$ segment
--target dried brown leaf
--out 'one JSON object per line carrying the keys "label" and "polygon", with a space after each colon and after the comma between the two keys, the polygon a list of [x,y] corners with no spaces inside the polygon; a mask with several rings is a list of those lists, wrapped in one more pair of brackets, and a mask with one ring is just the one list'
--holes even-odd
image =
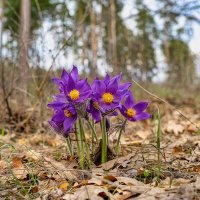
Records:
{"label": "dried brown leaf", "polygon": [[113,182],[117,181],[117,178],[115,176],[108,174],[106,175],[102,178],[111,182]]}
{"label": "dried brown leaf", "polygon": [[76,191],[74,195],[71,199],[72,200],[84,200],[89,199],[94,200],[92,199],[97,200],[101,200],[105,198],[109,198],[112,199],[113,197],[114,196],[105,189],[98,186],[90,185],[86,185],[88,186],[83,186]]}
{"label": "dried brown leaf", "polygon": [[61,198],[64,200],[72,200],[74,196],[74,194],[66,194]]}
{"label": "dried brown leaf", "polygon": [[[87,180],[81,180],[81,182],[77,183],[76,182],[73,187],[74,189],[77,188],[81,188],[79,187],[84,186],[92,183],[91,181],[91,183]],[[90,180],[91,180],[91,179],[90,178]]]}
{"label": "dried brown leaf", "polygon": [[26,157],[31,160],[33,161],[37,161],[41,159],[42,158],[42,154],[37,152],[34,150],[30,150],[26,153]]}
{"label": "dried brown leaf", "polygon": [[116,163],[116,159],[112,159],[114,160],[111,160],[107,162],[102,164],[101,167],[105,170],[107,171],[112,169],[115,165]]}
{"label": "dried brown leaf", "polygon": [[22,162],[22,157],[15,156],[14,158],[13,156],[11,163],[11,167],[12,171],[16,178],[20,179],[21,180],[25,179],[28,173],[27,169],[25,168]]}
{"label": "dried brown leaf", "polygon": [[7,164],[4,160],[0,160],[0,173],[5,169],[7,168]]}
{"label": "dried brown leaf", "polygon": [[98,176],[95,176],[93,177],[89,180],[88,181],[89,184],[101,185],[102,183],[102,176],[101,178],[99,177],[98,179]]}
{"label": "dried brown leaf", "polygon": [[133,193],[130,191],[121,191],[120,193],[116,193],[114,196],[114,199],[117,200],[124,200],[128,199],[133,196]]}
{"label": "dried brown leaf", "polygon": [[142,130],[138,131],[137,130],[136,135],[137,135],[142,139],[144,140],[148,138],[148,136],[152,135],[151,134],[151,131],[149,130],[140,131]]}
{"label": "dried brown leaf", "polygon": [[119,183],[130,186],[144,186],[146,185],[142,182],[138,181],[135,179],[127,177],[116,177]]}
{"label": "dried brown leaf", "polygon": [[169,122],[168,120],[166,127],[165,126],[165,131],[169,133],[171,132],[178,136],[178,135],[184,131],[185,127],[181,124],[179,122],[179,124],[171,120]]}
{"label": "dried brown leaf", "polygon": [[67,165],[66,167],[63,163],[59,162],[56,161],[50,158],[46,157],[44,158],[46,162],[47,162],[55,168],[56,171],[57,169],[59,173],[60,172],[63,176],[64,174],[65,178],[71,181],[73,181],[77,179],[76,177],[71,171],[67,170]]}

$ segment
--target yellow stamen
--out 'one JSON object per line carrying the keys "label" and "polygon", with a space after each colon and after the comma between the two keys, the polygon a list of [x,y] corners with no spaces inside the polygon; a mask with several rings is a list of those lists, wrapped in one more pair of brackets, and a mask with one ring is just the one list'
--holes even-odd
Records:
{"label": "yellow stamen", "polygon": [[64,110],[64,115],[67,117],[72,117],[72,113],[68,110],[66,110],[68,109]]}
{"label": "yellow stamen", "polygon": [[72,100],[78,100],[79,99],[79,95],[80,95],[79,91],[75,89],[74,89],[70,91],[69,95]]}
{"label": "yellow stamen", "polygon": [[99,102],[93,102],[93,104],[94,108],[99,109],[100,109],[100,107],[98,103]]}
{"label": "yellow stamen", "polygon": [[126,114],[130,117],[134,117],[136,115],[136,111],[134,109],[130,108],[128,110],[127,108]]}
{"label": "yellow stamen", "polygon": [[108,104],[112,103],[114,99],[114,96],[110,93],[104,93],[102,97],[105,103]]}

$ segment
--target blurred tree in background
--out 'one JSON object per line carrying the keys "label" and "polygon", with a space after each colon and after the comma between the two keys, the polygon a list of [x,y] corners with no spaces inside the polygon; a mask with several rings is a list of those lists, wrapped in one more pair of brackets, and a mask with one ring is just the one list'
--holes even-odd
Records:
{"label": "blurred tree in background", "polygon": [[155,21],[154,20],[153,16],[150,12],[146,5],[144,4],[142,0],[137,0],[136,3],[136,8],[138,12],[136,16],[136,20],[138,32],[137,39],[139,48],[138,53],[139,55],[140,65],[139,67],[142,80],[147,81],[151,81],[154,74],[153,71],[157,67],[155,51],[155,47],[154,43],[156,39],[157,37],[158,39],[158,33]]}
{"label": "blurred tree in background", "polygon": [[[192,32],[193,32],[191,24],[195,22],[199,24],[200,23],[200,19],[198,15],[200,11],[200,2],[193,0],[184,1],[180,0],[160,0],[162,1],[157,1],[160,6],[158,10],[159,15],[164,22],[163,28],[161,32],[163,36],[162,43],[162,48],[165,58],[168,69],[168,75],[167,82],[173,84],[184,87],[189,86],[195,82],[196,75],[195,62],[195,55],[193,55],[188,45],[189,41],[192,36]],[[180,20],[184,22],[182,26],[178,25]]]}
{"label": "blurred tree in background", "polygon": [[53,2],[50,0],[44,0],[40,1],[36,0],[30,0],[26,1],[18,0],[6,0],[5,17],[6,20],[4,26],[5,29],[9,30],[9,32],[12,36],[11,39],[18,38],[19,36],[20,15],[20,12],[21,4],[29,2],[30,6],[26,7],[27,12],[30,12],[31,19],[30,24],[30,29],[31,37],[33,37],[36,32],[35,31],[39,29],[42,25],[43,21],[45,18],[49,18],[51,21],[51,17],[55,17],[57,13],[54,11],[56,11],[55,7],[62,3],[58,3]]}
{"label": "blurred tree in background", "polygon": [[175,85],[182,86],[182,87],[194,84],[195,80],[195,65],[194,61],[195,59],[194,55],[192,55],[188,46],[188,44],[183,41],[179,39],[173,39],[169,41],[169,55],[168,78],[168,82],[173,85]]}

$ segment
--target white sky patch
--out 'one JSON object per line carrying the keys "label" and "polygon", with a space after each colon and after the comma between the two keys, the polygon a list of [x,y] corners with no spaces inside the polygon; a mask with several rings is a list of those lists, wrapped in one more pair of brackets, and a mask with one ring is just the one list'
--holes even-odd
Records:
{"label": "white sky patch", "polygon": [[194,32],[193,36],[189,44],[191,49],[193,53],[198,54],[196,55],[200,56],[200,26],[198,24],[194,24],[193,26]]}

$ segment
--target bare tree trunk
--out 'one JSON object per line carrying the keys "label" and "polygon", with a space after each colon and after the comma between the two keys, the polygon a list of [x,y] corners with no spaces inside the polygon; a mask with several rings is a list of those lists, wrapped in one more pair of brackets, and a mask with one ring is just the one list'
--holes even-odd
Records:
{"label": "bare tree trunk", "polygon": [[169,44],[169,40],[168,27],[167,22],[165,22],[164,27],[164,49],[166,60],[166,62],[169,68],[170,62],[170,53]]}
{"label": "bare tree trunk", "polygon": [[20,28],[19,33],[20,31],[19,47],[18,64],[20,72],[24,74],[23,79],[20,83],[20,88],[26,92],[27,90],[27,78],[29,69],[28,68],[29,64],[28,57],[29,36],[30,36],[30,0],[21,0],[21,10],[20,17],[21,15],[20,22]]}
{"label": "bare tree trunk", "polygon": [[168,83],[170,83],[173,79],[174,81],[174,72],[172,70],[170,64],[171,66],[170,61],[170,51],[169,36],[169,29],[168,31],[169,27],[168,22],[165,22],[164,25],[164,39],[163,43],[164,41],[163,45],[164,49],[165,59],[167,65],[168,71],[169,69],[168,74]]}
{"label": "bare tree trunk", "polygon": [[0,57],[1,73],[1,84],[3,95],[3,96],[6,106],[7,111],[10,118],[12,117],[12,111],[10,106],[9,99],[10,95],[8,93],[6,89],[5,76],[5,65],[3,61],[2,54],[2,40],[4,24],[5,5],[5,0],[2,0],[1,9],[1,13],[0,20],[1,18],[0,22],[1,20],[0,29],[1,27],[0,32]]}
{"label": "bare tree trunk", "polygon": [[96,31],[96,15],[95,11],[93,7],[92,1],[91,0],[91,4],[90,21],[90,36],[91,52],[91,60],[90,58],[91,64],[91,74],[94,75],[96,74],[97,62],[97,48]]}
{"label": "bare tree trunk", "polygon": [[118,68],[117,51],[117,44],[116,27],[116,0],[110,0],[110,11],[111,15],[110,28],[110,32],[111,36],[110,43],[111,47],[112,63],[113,70],[116,69],[118,73],[120,70]]}
{"label": "bare tree trunk", "polygon": [[86,55],[86,46],[87,46],[86,42],[85,27],[85,23],[82,23],[81,26],[81,32],[82,46],[82,65],[84,66],[85,65]]}
{"label": "bare tree trunk", "polygon": [[[81,23],[80,31],[82,44],[82,53],[81,58],[82,64],[84,67],[83,72],[85,75],[86,71],[85,67],[86,55],[86,50],[87,46],[86,35],[86,25],[84,21],[83,23]],[[79,19],[82,19],[84,17],[84,13],[83,9],[79,9]]]}
{"label": "bare tree trunk", "polygon": [[1,20],[3,20],[5,11],[5,0],[2,0],[1,9]]}

